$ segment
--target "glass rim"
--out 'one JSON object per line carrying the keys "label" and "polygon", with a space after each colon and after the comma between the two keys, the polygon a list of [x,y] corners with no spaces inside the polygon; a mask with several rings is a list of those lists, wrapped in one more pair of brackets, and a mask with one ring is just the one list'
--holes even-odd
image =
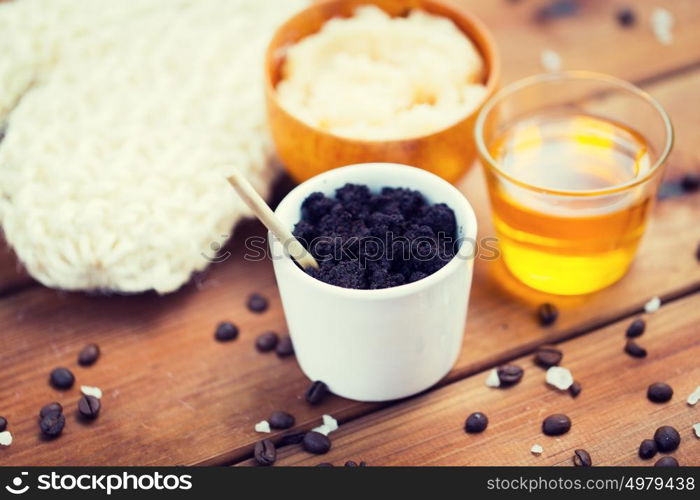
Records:
{"label": "glass rim", "polygon": [[[667,159],[671,151],[674,141],[674,130],[668,114],[658,101],[648,93],[633,84],[621,79],[601,73],[586,71],[563,71],[565,72],[538,74],[518,80],[504,87],[486,101],[479,113],[475,123],[474,134],[478,153],[487,165],[483,166],[493,170],[502,177],[519,186],[529,190],[547,194],[576,197],[607,195],[624,191],[644,183],[654,176]],[[491,154],[484,141],[484,126],[486,118],[496,105],[516,92],[535,85],[548,82],[565,80],[580,81],[598,81],[629,92],[644,100],[656,110],[663,124],[666,133],[665,144],[658,158],[651,167],[644,175],[610,187],[599,189],[576,190],[556,189],[548,188],[529,183],[519,179],[504,171],[500,164]]]}

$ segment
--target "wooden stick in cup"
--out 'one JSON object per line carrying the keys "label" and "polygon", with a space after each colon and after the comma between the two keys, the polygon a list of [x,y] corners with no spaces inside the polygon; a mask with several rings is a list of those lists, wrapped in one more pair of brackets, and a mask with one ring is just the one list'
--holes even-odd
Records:
{"label": "wooden stick in cup", "polygon": [[301,267],[305,269],[310,267],[316,269],[319,267],[316,260],[293,235],[291,232],[274,213],[264,200],[257,192],[249,182],[240,172],[237,171],[227,179],[247,205],[264,225],[272,232],[285,247],[291,256]]}

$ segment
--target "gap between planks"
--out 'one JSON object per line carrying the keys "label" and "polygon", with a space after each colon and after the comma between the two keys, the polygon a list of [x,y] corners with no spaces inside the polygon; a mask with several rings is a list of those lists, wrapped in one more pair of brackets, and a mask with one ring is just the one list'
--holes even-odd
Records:
{"label": "gap between planks", "polygon": [[[454,377],[447,381],[441,381],[425,391],[408,398],[383,403],[371,404],[365,410],[345,419],[339,419],[339,424],[343,425],[391,407],[422,396],[429,392],[444,388],[460,382],[467,378],[494,368],[502,364],[508,363],[535,352],[538,347],[552,343],[545,338],[540,342],[535,342],[520,347],[502,358],[486,361],[477,365],[472,369],[457,371]],[[560,344],[581,336],[595,332],[613,324],[630,318],[643,312],[643,304],[639,307],[630,308],[627,312],[623,312],[615,317],[606,319],[589,325],[575,328],[559,337],[555,343]],[[700,282],[683,289],[661,297],[663,307],[683,299],[688,298],[700,292]],[[193,465],[209,465],[236,466],[253,459],[253,454],[251,450],[223,463],[204,462]],[[309,431],[312,426],[308,428],[295,428],[293,432]],[[287,445],[277,448],[280,450],[299,445]]]}

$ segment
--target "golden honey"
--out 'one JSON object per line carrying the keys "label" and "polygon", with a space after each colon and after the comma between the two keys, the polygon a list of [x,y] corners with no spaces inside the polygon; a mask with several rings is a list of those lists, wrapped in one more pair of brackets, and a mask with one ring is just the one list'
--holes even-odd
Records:
{"label": "golden honey", "polygon": [[487,168],[488,182],[495,226],[506,265],[517,278],[533,288],[551,293],[568,295],[588,293],[612,284],[623,276],[629,267],[645,228],[653,190],[635,184],[634,180],[645,176],[652,167],[648,143],[641,135],[626,126],[591,115],[573,113],[560,108],[557,112],[542,113],[515,121],[491,142],[488,149],[503,175],[499,176]]}

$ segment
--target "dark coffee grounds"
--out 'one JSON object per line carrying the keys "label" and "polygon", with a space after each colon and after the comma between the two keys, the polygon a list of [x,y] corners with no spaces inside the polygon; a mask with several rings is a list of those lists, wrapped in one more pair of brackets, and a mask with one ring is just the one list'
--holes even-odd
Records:
{"label": "dark coffee grounds", "polygon": [[421,193],[410,189],[385,187],[378,194],[372,193],[366,185],[347,184],[336,190],[336,198],[330,198],[320,193],[313,193],[302,203],[302,219],[295,225],[294,234],[319,262],[320,268],[306,270],[311,276],[329,284],[352,289],[377,289],[393,287],[417,281],[437,272],[455,256],[457,232],[456,221],[453,210],[444,204],[429,205]]}

